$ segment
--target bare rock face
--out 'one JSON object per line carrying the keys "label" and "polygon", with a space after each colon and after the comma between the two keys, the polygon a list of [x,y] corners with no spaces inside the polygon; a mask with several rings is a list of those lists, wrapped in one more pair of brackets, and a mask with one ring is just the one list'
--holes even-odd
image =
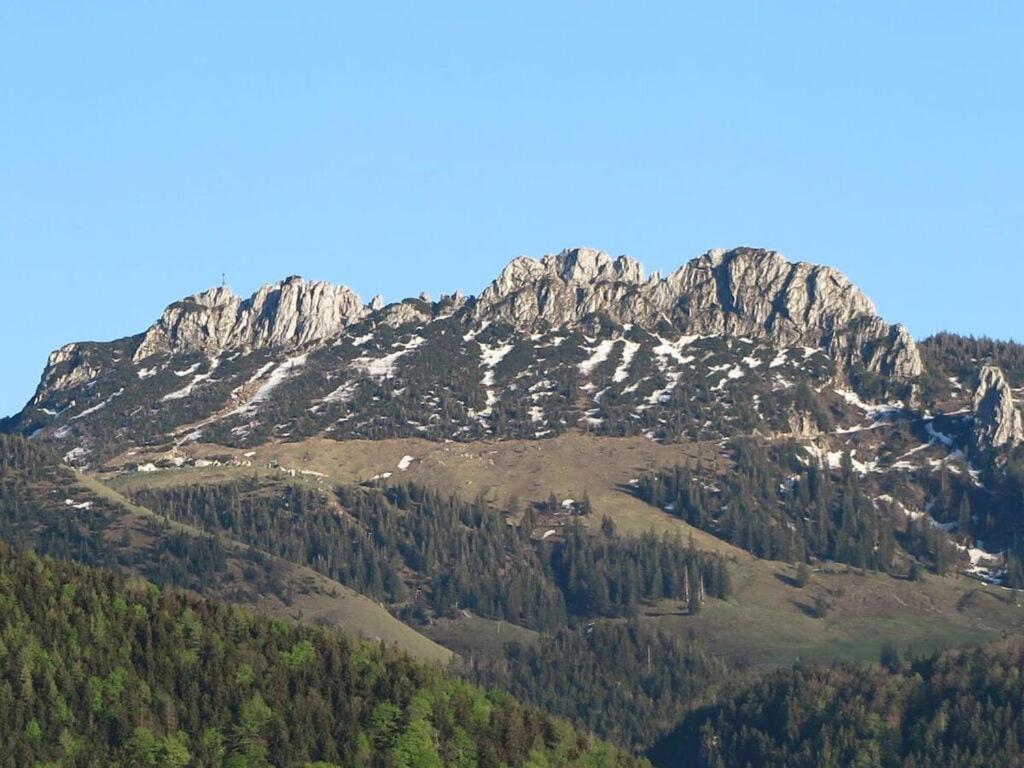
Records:
{"label": "bare rock face", "polygon": [[389,305],[379,312],[379,323],[393,327],[398,327],[407,323],[415,322],[420,323],[426,322],[430,319],[430,315],[422,309],[422,304],[418,306],[415,302],[404,301],[395,304]]}
{"label": "bare rock face", "polygon": [[222,287],[192,296],[169,306],[157,323],[147,330],[134,355],[136,362],[159,353],[201,352],[210,355],[227,348],[295,347],[322,341],[338,334],[349,324],[363,317],[368,311],[359,297],[347,287],[319,281],[307,282],[296,276],[264,286],[249,298],[243,301],[227,288]]}
{"label": "bare rock face", "polygon": [[975,391],[973,404],[974,416],[974,434],[975,446],[982,451],[989,451],[1006,446],[1012,448],[1024,440],[1024,428],[1020,414],[1013,401],[1011,388],[1000,368],[993,365],[984,365],[979,373],[978,385]]}
{"label": "bare rock face", "polygon": [[624,256],[614,259],[607,254],[589,249],[572,249],[537,260],[522,257],[513,261],[483,293],[473,310],[474,319],[505,322],[525,331],[541,321],[555,325],[571,325],[592,314],[603,314],[618,323],[633,323],[650,328],[665,319],[687,334],[748,336],[767,340],[781,346],[804,345],[826,348],[836,359],[852,364],[859,361],[869,370],[908,380],[922,373],[922,363],[914,341],[904,327],[890,325],[880,318],[872,302],[836,269],[803,263],[791,263],[775,251],[742,248],[729,251],[714,250],[694,259],[666,278],[655,276],[644,282],[641,264]]}
{"label": "bare rock face", "polygon": [[[370,316],[377,323],[396,326],[456,315],[472,326],[498,322],[528,333],[540,325],[575,327],[595,315],[653,330],[668,324],[682,334],[744,336],[767,341],[779,347],[800,346],[822,348],[836,361],[840,375],[858,366],[907,382],[922,373],[921,357],[906,328],[883,321],[868,298],[836,269],[804,263],[791,263],[775,251],[746,248],[708,251],[664,278],[657,274],[645,279],[641,263],[625,256],[614,258],[598,250],[577,247],[538,259],[523,257],[513,260],[477,299],[447,295],[435,306],[427,295],[390,304],[376,296],[368,306],[348,287],[293,277],[263,287],[245,300],[223,286],[172,303],[138,341],[129,338],[127,354],[137,364],[154,355],[199,353],[211,358],[228,349],[310,348],[338,337],[352,324]],[[45,399],[48,392],[75,389],[100,375],[105,359],[96,344],[70,344],[52,353],[36,397]]]}
{"label": "bare rock face", "polygon": [[643,284],[642,265],[623,255],[614,260],[606,253],[590,249],[577,248],[546,256],[538,261],[524,256],[513,260],[481,295],[474,309],[473,316],[476,321],[504,322],[524,331],[542,321],[552,325],[572,325],[592,314],[603,313],[615,321],[643,323],[658,320],[658,307],[649,304],[647,294],[641,291]]}
{"label": "bare rock face", "polygon": [[37,392],[32,402],[41,402],[41,395],[48,390],[59,390],[70,389],[90,381],[101,373],[101,369],[93,364],[86,349],[76,343],[69,343],[50,354]]}

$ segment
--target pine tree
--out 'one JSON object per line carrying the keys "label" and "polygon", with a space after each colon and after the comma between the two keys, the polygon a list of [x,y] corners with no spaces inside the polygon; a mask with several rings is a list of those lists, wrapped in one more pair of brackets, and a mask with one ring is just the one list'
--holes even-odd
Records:
{"label": "pine tree", "polygon": [[796,585],[801,588],[805,587],[808,583],[810,579],[810,569],[805,561],[801,561],[798,565],[796,571]]}

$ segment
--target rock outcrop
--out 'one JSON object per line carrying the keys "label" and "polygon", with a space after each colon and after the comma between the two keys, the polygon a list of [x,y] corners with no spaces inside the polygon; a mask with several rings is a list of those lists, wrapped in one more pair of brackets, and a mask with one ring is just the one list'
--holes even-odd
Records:
{"label": "rock outcrop", "polygon": [[172,304],[145,334],[134,355],[136,362],[160,353],[200,352],[211,355],[228,348],[296,347],[318,342],[336,336],[349,324],[365,316],[369,310],[358,296],[347,287],[319,281],[307,282],[298,277],[290,277],[283,281],[264,286],[248,299],[242,300],[226,287],[216,288]]}
{"label": "rock outcrop", "polygon": [[973,435],[976,449],[985,452],[1004,447],[1013,447],[1024,441],[1024,427],[1021,416],[1014,403],[1011,388],[1000,368],[993,365],[984,365],[980,371],[973,401],[974,421]]}
{"label": "rock outcrop", "polygon": [[607,254],[589,249],[572,249],[537,260],[524,257],[514,260],[481,295],[473,310],[474,319],[504,322],[526,331],[541,322],[553,325],[571,325],[590,315],[602,314],[619,323],[632,323],[651,328],[664,319],[686,334],[747,336],[764,339],[780,346],[806,345],[826,348],[833,357],[850,365],[859,362],[869,370],[908,380],[922,373],[922,362],[914,341],[903,326],[888,324],[878,315],[873,303],[842,274],[833,268],[790,262],[775,251],[742,248],[729,251],[713,250],[693,260],[665,278],[644,279],[641,264],[624,256],[613,259]]}
{"label": "rock outcrop", "polygon": [[[641,263],[625,256],[614,258],[600,251],[578,247],[538,259],[518,257],[475,299],[453,293],[433,304],[427,295],[386,305],[378,295],[367,305],[348,287],[293,277],[263,287],[244,300],[224,286],[172,303],[152,327],[130,341],[129,358],[138,365],[152,356],[200,353],[212,358],[229,349],[308,348],[328,343],[342,334],[349,325],[371,317],[374,323],[395,326],[456,315],[475,328],[486,322],[509,325],[525,333],[543,325],[571,327],[596,316],[653,330],[668,324],[681,334],[708,336],[722,335],[752,337],[780,347],[803,346],[825,349],[837,362],[840,376],[858,366],[906,382],[922,372],[921,357],[906,328],[883,321],[869,299],[841,273],[828,267],[790,262],[774,251],[745,248],[709,251],[664,278],[657,274],[645,279]],[[34,401],[43,402],[49,392],[71,389],[95,378],[107,361],[101,353],[109,344],[70,344],[52,354]]]}
{"label": "rock outcrop", "polygon": [[70,389],[89,382],[101,373],[101,368],[90,359],[89,350],[79,343],[70,343],[56,350],[49,355],[39,387],[33,399],[33,403],[39,403],[47,391]]}

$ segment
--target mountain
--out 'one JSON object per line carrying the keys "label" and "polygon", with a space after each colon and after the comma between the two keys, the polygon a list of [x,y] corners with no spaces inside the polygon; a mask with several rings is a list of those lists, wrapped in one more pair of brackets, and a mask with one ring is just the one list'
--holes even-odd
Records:
{"label": "mountain", "polygon": [[771,368],[778,384],[793,373],[857,388],[865,377],[884,377],[889,391],[903,393],[922,372],[921,354],[905,328],[882,321],[869,300],[835,269],[788,262],[776,252],[748,249],[708,252],[666,277],[645,278],[638,262],[586,249],[572,249],[539,260],[516,258],[479,297],[446,296],[433,303],[422,297],[385,306],[364,304],[349,288],[293,278],[264,287],[244,301],[222,287],[173,303],[145,333],[108,343],[77,342],[52,352],[35,396],[8,428],[58,447],[72,464],[95,465],[130,447],[205,440],[228,445],[252,445],[267,439],[323,434],[340,437],[422,436],[431,439],[471,440],[486,437],[546,437],[584,423],[600,434],[653,432],[658,439],[706,437],[729,430],[688,425],[683,436],[661,428],[693,374],[724,373],[700,389],[720,390],[736,378],[759,378]]}
{"label": "mountain", "polygon": [[707,252],[667,276],[646,276],[637,261],[578,247],[538,259],[516,258],[478,296],[448,295],[366,303],[348,288],[291,277],[241,299],[224,286],[172,303],[148,330],[110,342],[75,342],[52,353],[35,394],[22,412],[0,424],[0,511],[0,538],[19,548],[113,569],[301,625],[331,625],[515,695],[637,753],[663,743],[694,710],[793,662],[869,661],[890,645],[930,654],[941,644],[974,645],[1024,628],[1016,590],[1024,586],[1024,444],[1018,403],[1024,392],[1024,345],[945,333],[919,341],[879,316],[870,300],[838,271],[751,248]]}
{"label": "mountain", "polygon": [[[1014,512],[1018,460],[1012,459],[1024,436],[1013,385],[1023,369],[1011,343],[971,355],[941,339],[920,344],[899,324],[888,324],[869,299],[834,268],[790,262],[773,250],[711,250],[666,276],[646,276],[638,261],[580,247],[537,259],[517,257],[479,295],[364,302],[349,288],[294,277],[261,288],[246,300],[224,286],[172,303],[144,333],[110,342],[72,342],[51,354],[35,396],[4,428],[55,450],[77,467],[121,472],[197,464],[251,465],[255,447],[313,440],[531,441],[586,434],[612,438],[643,436],[662,445],[722,443],[734,463],[743,457],[787,490],[762,494],[757,504],[771,512],[753,513],[755,492],[723,482],[708,494],[679,477],[644,497],[659,507],[683,493],[741,511],[706,515],[690,506],[689,521],[764,557],[802,552],[849,562],[900,561],[904,552],[944,566],[962,558],[910,524],[929,518],[957,540],[979,574],[1005,558],[1000,553],[1019,528]],[[823,463],[833,472],[858,475],[859,533],[840,536],[831,525],[850,527],[839,505],[811,531],[800,512],[778,514],[779,505],[813,480],[797,483],[803,467]],[[769,449],[758,459],[736,447],[747,437]]]}
{"label": "mountain", "polygon": [[[174,302],[146,332],[111,342],[75,342],[52,353],[32,401],[4,427],[55,449],[73,466],[121,470],[193,464],[202,445],[219,446],[213,460],[245,464],[250,449],[283,441],[421,438],[431,441],[542,440],[581,432],[604,437],[642,436],[664,444],[733,440],[746,436],[773,441],[795,438],[804,445],[801,461],[826,461],[835,470],[848,453],[875,501],[915,520],[933,492],[936,470],[974,479],[974,489],[954,488],[954,495],[991,510],[974,535],[991,542],[1010,536],[1003,512],[1014,489],[1001,489],[996,500],[979,497],[987,470],[999,470],[1024,436],[1011,382],[1017,374],[979,356],[958,376],[942,375],[950,361],[937,354],[932,362],[903,326],[882,320],[871,301],[842,274],[828,267],[788,262],[777,252],[747,248],[709,251],[666,276],[646,277],[637,261],[577,247],[538,259],[515,258],[479,296],[445,295],[366,304],[348,288],[290,277],[241,300],[224,286]],[[942,525],[953,520],[936,507],[932,516]]]}

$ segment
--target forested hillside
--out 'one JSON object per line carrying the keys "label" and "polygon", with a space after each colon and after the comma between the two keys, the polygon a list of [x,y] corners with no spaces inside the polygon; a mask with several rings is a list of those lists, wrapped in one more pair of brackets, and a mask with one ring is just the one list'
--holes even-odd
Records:
{"label": "forested hillside", "polygon": [[990,500],[963,478],[946,470],[926,479],[935,496],[928,516],[908,519],[907,514],[895,515],[876,504],[876,496],[867,491],[869,480],[856,470],[851,452],[841,453],[834,468],[801,450],[795,441],[768,444],[752,439],[739,439],[727,444],[734,467],[713,482],[685,465],[646,474],[637,481],[636,493],[646,501],[761,557],[792,562],[813,558],[827,559],[875,570],[906,573],[911,565],[904,552],[930,564],[941,575],[950,572],[959,554],[944,531],[954,529],[965,538],[974,533],[985,536],[993,522],[974,518],[973,506]]}
{"label": "forested hillside", "polygon": [[[22,548],[138,573],[161,584],[181,586],[251,604],[264,593],[295,607],[287,615],[300,618],[303,593],[326,600],[307,579],[296,582],[287,568],[306,566],[379,601],[411,625],[426,630],[434,620],[472,614],[542,631],[540,647],[499,648],[495,656],[470,647],[463,650],[472,661],[458,668],[474,680],[513,689],[526,701],[567,717],[603,736],[640,747],[669,730],[694,697],[725,674],[726,668],[697,643],[682,643],[634,628],[594,626],[593,622],[638,618],[643,607],[665,598],[681,601],[691,613],[698,612],[705,600],[726,598],[732,586],[725,558],[696,550],[676,537],[620,535],[608,519],[593,532],[579,523],[588,513],[585,501],[575,515],[550,502],[501,512],[479,498],[469,503],[413,484],[342,486],[330,490],[250,478],[235,482],[139,491],[134,500],[155,512],[140,518],[140,528],[124,527],[120,512],[94,496],[85,501],[72,473],[25,439],[0,435],[0,537]],[[532,674],[539,657],[564,681],[557,689],[538,685]],[[670,676],[650,664],[651,642],[660,659],[680,665]],[[572,641],[582,634],[616,640],[610,644]],[[644,666],[645,676],[623,673]],[[352,631],[365,631],[355,616]],[[570,674],[584,664],[587,675]]]}
{"label": "forested hillside", "polygon": [[139,581],[126,582],[112,573],[28,554],[19,556],[0,544],[0,764],[6,768],[57,766],[200,766],[232,768],[267,766],[526,766],[627,766],[639,763],[544,714],[523,707],[503,693],[488,693],[409,660],[403,654],[323,629],[293,626]]}
{"label": "forested hillside", "polygon": [[773,674],[723,701],[698,710],[685,719],[679,731],[654,751],[662,763],[691,768],[726,768],[748,766],[763,768],[846,768],[850,766],[898,768],[1009,768],[1024,763],[1024,674],[1024,648],[1016,641],[1000,646],[942,653],[913,663],[901,662],[895,648],[884,655],[883,666],[840,665],[832,668],[801,666]]}
{"label": "forested hillside", "polygon": [[1013,341],[998,340],[983,336],[978,337],[942,332],[923,340],[919,346],[927,368],[936,378],[953,377],[963,380],[963,384],[970,384],[970,379],[976,372],[980,363],[987,361],[999,366],[1015,386],[1024,385],[1024,345]]}
{"label": "forested hillside", "polygon": [[299,486],[246,482],[138,492],[133,498],[153,510],[213,533],[228,536],[313,568],[393,606],[395,611],[415,622],[464,610],[542,630],[556,630],[574,619],[636,616],[641,601],[667,598],[691,599],[694,611],[706,597],[728,598],[731,585],[724,558],[699,551],[676,538],[619,536],[610,522],[596,536],[569,516],[556,518],[558,528],[541,525],[533,508],[508,516],[479,498],[471,503],[409,483],[390,487],[344,486],[329,494]]}
{"label": "forested hillside", "polygon": [[688,709],[712,696],[718,686],[735,678],[737,672],[697,640],[682,640],[635,622],[625,623],[590,623],[545,636],[535,643],[508,642],[500,658],[468,660],[461,665],[472,679],[484,684],[499,684],[518,697],[551,711],[562,713],[621,744],[641,750],[672,729]]}
{"label": "forested hillside", "polygon": [[[417,627],[428,627],[434,620],[471,614],[539,631],[537,644],[513,644],[492,655],[472,646],[463,650],[468,659],[457,668],[476,681],[504,686],[526,701],[565,716],[603,736],[640,748],[670,729],[689,704],[726,675],[728,667],[697,642],[682,642],[641,628],[635,621],[646,607],[666,598],[680,601],[692,615],[700,611],[705,599],[727,599],[732,587],[726,558],[701,551],[673,536],[621,536],[607,518],[594,531],[579,522],[588,515],[586,501],[575,516],[553,501],[505,512],[494,509],[480,497],[469,503],[413,484],[344,486],[329,491],[250,479],[229,483],[143,490],[132,496],[137,502],[171,518],[305,564],[387,604],[394,613]],[[629,625],[602,623],[625,618]]]}

